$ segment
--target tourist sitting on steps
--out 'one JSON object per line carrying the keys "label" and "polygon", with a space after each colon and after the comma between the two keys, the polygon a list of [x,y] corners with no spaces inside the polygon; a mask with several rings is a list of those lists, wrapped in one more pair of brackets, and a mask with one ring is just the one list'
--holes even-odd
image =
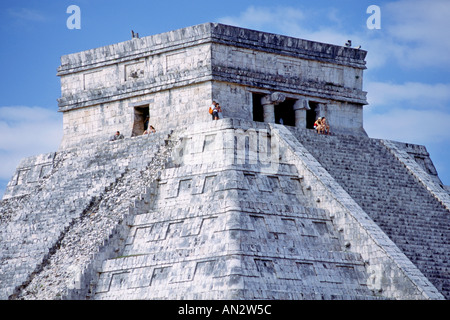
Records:
{"label": "tourist sitting on steps", "polygon": [[321,132],[322,134],[326,134],[329,135],[330,133],[330,128],[327,122],[325,117],[322,117],[321,124]]}
{"label": "tourist sitting on steps", "polygon": [[321,121],[322,117],[319,117],[314,123],[314,128],[318,134],[319,132],[320,134],[319,130],[321,126]]}
{"label": "tourist sitting on steps", "polygon": [[148,134],[155,133],[156,132],[155,128],[151,125],[150,126],[147,131],[146,129],[143,134],[146,135],[144,134]]}
{"label": "tourist sitting on steps", "polygon": [[116,141],[114,140],[124,139],[124,136],[118,131],[116,131],[116,134],[111,137],[109,141]]}
{"label": "tourist sitting on steps", "polygon": [[314,125],[314,129],[316,129],[317,133],[320,134],[330,134],[330,128],[327,122],[325,117],[320,117],[315,121]]}

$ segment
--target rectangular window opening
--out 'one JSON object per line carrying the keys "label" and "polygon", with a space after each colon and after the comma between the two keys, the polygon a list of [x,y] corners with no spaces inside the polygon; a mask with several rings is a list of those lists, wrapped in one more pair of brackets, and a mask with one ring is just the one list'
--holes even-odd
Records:
{"label": "rectangular window opening", "polygon": [[296,101],[296,100],[287,98],[284,102],[282,102],[275,106],[275,123],[290,126],[295,126],[295,112],[293,107]]}
{"label": "rectangular window opening", "polygon": [[261,98],[265,96],[265,94],[256,93],[252,93],[253,107],[253,121],[264,122],[264,112],[263,107],[261,103]]}

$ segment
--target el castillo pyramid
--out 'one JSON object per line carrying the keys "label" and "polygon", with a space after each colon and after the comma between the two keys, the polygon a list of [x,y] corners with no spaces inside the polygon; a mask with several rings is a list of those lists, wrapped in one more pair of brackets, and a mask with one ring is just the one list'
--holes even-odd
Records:
{"label": "el castillo pyramid", "polygon": [[[306,300],[414,299],[437,300],[450,298],[450,195],[442,183],[424,146],[370,138],[363,128],[363,106],[367,104],[366,93],[362,89],[366,51],[213,23],[206,23],[190,27],[63,56],[57,74],[61,80],[61,95],[57,105],[63,116],[63,138],[58,151],[22,159],[0,203],[0,299],[121,299],[261,299]],[[318,117],[327,117],[332,135],[317,134],[312,125]],[[213,120],[207,110],[214,99],[223,107],[219,120]],[[144,134],[144,121],[147,116],[156,133]],[[125,138],[110,141],[117,130]]]}

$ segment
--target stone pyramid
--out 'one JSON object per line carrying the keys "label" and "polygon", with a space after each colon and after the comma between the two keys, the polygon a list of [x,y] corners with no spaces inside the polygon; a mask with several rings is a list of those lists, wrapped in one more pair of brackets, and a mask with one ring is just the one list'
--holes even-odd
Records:
{"label": "stone pyramid", "polygon": [[[234,27],[209,23],[62,57],[62,64],[58,72],[63,82],[59,107],[64,116],[64,137],[59,151],[22,160],[0,204],[0,299],[192,299],[372,300],[377,299],[448,299],[450,292],[449,260],[450,252],[450,198],[423,146],[369,138],[362,127],[362,110],[365,94],[361,89],[364,51],[318,43]],[[310,129],[311,119],[321,115],[329,119],[334,135],[320,135]],[[212,121],[206,109],[214,98],[224,105],[221,119]],[[142,135],[141,123],[147,114],[157,129],[156,133]],[[119,129],[125,136],[123,140],[107,141],[113,130]]]}
{"label": "stone pyramid", "polygon": [[154,201],[148,199],[140,208],[140,214],[134,215],[121,257],[104,262],[94,298],[163,299],[168,296],[178,299],[363,299],[377,297],[366,285],[367,276],[362,255],[346,250],[341,234],[334,228],[328,210],[320,208],[307,189],[304,179],[293,163],[277,163],[278,168],[271,168],[271,157],[281,155],[270,148],[275,143],[267,127],[246,123],[236,124],[225,119],[219,122],[193,126],[183,138],[185,142],[175,151],[183,154],[178,160],[180,164],[162,171]]}

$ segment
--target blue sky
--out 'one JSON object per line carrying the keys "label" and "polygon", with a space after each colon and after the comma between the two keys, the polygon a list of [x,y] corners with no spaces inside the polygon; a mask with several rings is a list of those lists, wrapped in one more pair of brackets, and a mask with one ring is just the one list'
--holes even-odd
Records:
{"label": "blue sky", "polygon": [[[297,1],[291,0],[266,1],[226,0],[154,1],[132,0],[127,1],[97,0],[1,0],[0,8],[0,197],[20,160],[25,157],[57,150],[62,136],[62,116],[57,111],[57,99],[60,95],[60,83],[56,73],[62,55],[129,40],[132,28],[142,37],[206,22],[217,22],[323,42],[342,45],[349,39],[367,51],[367,69],[364,74],[364,90],[368,92],[369,105],[364,108],[364,125],[370,137],[387,139],[425,145],[444,184],[450,185],[450,131],[447,126],[450,121],[450,28],[450,0],[400,0],[396,1],[334,0]],[[81,10],[81,29],[67,29],[66,22],[71,15],[65,12],[70,5],[77,5]],[[365,11],[371,5],[378,5],[381,14],[380,29],[368,29],[366,21],[372,15]]]}

